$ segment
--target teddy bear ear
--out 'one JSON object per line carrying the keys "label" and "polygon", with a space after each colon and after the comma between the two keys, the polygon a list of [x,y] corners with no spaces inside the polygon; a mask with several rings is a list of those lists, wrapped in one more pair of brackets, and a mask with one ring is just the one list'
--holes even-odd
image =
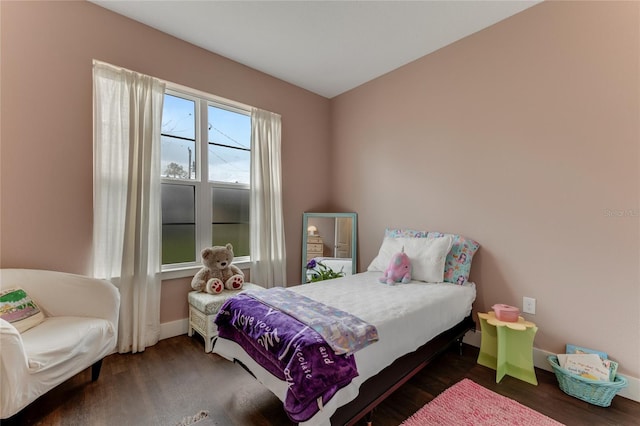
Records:
{"label": "teddy bear ear", "polygon": [[227,249],[231,251],[233,251],[233,247],[231,243],[227,243],[226,246]]}
{"label": "teddy bear ear", "polygon": [[201,256],[203,259],[207,259],[210,255],[211,257],[212,252],[211,248],[206,248],[201,251]]}

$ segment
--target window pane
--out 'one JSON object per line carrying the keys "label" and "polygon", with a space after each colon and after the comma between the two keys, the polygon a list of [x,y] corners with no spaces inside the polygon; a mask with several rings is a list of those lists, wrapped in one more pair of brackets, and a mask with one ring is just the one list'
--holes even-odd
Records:
{"label": "window pane", "polygon": [[249,256],[250,252],[249,245],[249,224],[213,224],[212,231],[212,245],[219,245],[223,246],[230,242],[233,245],[234,257]]}
{"label": "window pane", "polygon": [[168,264],[195,261],[195,187],[190,185],[162,184],[162,264]]}
{"label": "window pane", "polygon": [[250,190],[241,188],[215,187],[212,190],[212,199],[213,203],[212,216],[212,245],[224,245],[230,242],[234,247],[234,252],[235,256],[249,256],[249,204]]}
{"label": "window pane", "polygon": [[195,101],[167,94],[165,94],[163,107],[162,128],[161,130],[162,134],[193,140],[195,140]]}
{"label": "window pane", "polygon": [[209,181],[250,184],[250,152],[241,150],[213,145],[210,144],[208,157],[209,159]]}
{"label": "window pane", "polygon": [[212,181],[249,184],[251,137],[251,116],[216,107],[209,105],[208,110],[208,118],[209,168],[208,179]]}
{"label": "window pane", "polygon": [[162,149],[161,172],[162,177],[181,179],[195,179],[196,170],[195,153],[195,142],[165,136],[161,136]]}
{"label": "window pane", "polygon": [[212,216],[212,223],[249,223],[249,202],[250,192],[248,189],[240,188],[218,187],[212,187],[212,194],[213,205]]}
{"label": "window pane", "polygon": [[164,265],[187,262],[195,262],[195,224],[191,225],[173,224],[162,224],[162,264]]}
{"label": "window pane", "polygon": [[161,149],[162,153],[161,168],[161,175],[164,177],[180,179],[195,179],[196,170],[195,163],[196,156],[195,131],[196,126],[195,101],[165,94],[162,123]]}

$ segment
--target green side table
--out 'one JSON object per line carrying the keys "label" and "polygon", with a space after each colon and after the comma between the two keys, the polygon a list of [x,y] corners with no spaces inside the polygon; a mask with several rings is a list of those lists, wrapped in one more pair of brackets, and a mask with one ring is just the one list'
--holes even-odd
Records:
{"label": "green side table", "polygon": [[482,365],[496,370],[496,382],[499,383],[506,374],[534,385],[538,384],[533,364],[533,342],[537,329],[535,324],[519,317],[517,322],[507,322],[498,320],[493,311],[486,313],[478,313],[481,330],[481,345],[477,362]]}

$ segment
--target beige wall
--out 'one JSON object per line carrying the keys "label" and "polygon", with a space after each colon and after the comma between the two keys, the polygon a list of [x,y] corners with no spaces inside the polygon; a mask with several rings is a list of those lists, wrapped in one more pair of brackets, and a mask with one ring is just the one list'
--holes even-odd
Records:
{"label": "beige wall", "polygon": [[544,3],[394,71],[332,100],[332,142],[342,152],[335,156],[335,204],[359,213],[359,270],[364,270],[378,251],[386,225],[458,233],[477,239],[482,245],[473,264],[472,279],[477,282],[478,295],[474,310],[487,312],[495,302],[521,306],[523,296],[537,298],[537,315],[527,317],[539,326],[535,347],[561,353],[566,342],[607,350],[625,372],[640,378],[640,150],[640,3],[554,2]]}
{"label": "beige wall", "polygon": [[[282,115],[282,142],[284,211],[288,257],[288,278],[291,283],[300,283],[302,211],[325,207],[329,196],[328,187],[322,183],[328,179],[328,171],[315,167],[312,175],[303,159],[318,146],[327,146],[329,136],[329,100],[174,38],[87,2],[1,2],[1,108],[2,126],[0,135],[1,207],[0,266],[52,269],[76,273],[88,273],[92,231],[92,59],[97,59],[274,112]],[[163,285],[161,321],[166,322],[186,317],[186,296],[190,279],[166,281]],[[315,154],[319,164],[326,164],[329,154],[318,149]]]}

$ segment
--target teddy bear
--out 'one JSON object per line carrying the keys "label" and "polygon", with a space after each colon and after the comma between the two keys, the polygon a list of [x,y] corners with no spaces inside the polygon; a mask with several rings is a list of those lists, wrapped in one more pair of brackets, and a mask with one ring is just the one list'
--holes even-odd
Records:
{"label": "teddy bear", "polygon": [[243,287],[244,281],[244,274],[238,267],[232,264],[234,256],[232,243],[227,243],[226,246],[216,246],[205,248],[201,252],[203,267],[196,274],[192,280],[191,286],[195,291],[206,292],[212,294],[219,294],[226,288],[230,290],[237,290]]}
{"label": "teddy bear", "polygon": [[404,248],[403,246],[402,251],[393,255],[388,266],[383,275],[379,280],[382,283],[393,285],[398,282],[407,283],[411,280],[411,266],[409,256],[404,252]]}

